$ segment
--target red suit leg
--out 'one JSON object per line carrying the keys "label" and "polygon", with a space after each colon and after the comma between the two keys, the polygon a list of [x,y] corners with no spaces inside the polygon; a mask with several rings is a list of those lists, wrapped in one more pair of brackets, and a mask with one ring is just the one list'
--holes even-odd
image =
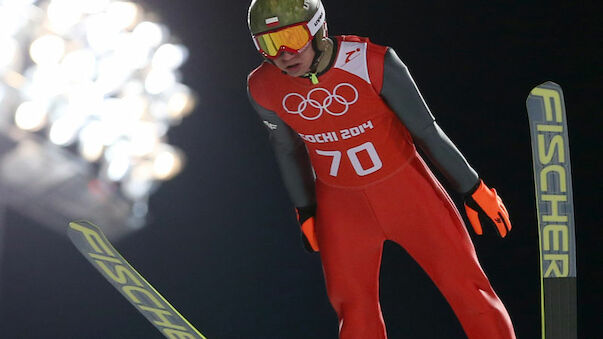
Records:
{"label": "red suit leg", "polygon": [[330,301],[338,316],[340,323],[340,339],[346,339],[386,339],[386,333],[379,303],[379,273],[384,235],[378,227],[361,190],[322,190],[317,186],[319,199],[317,215],[317,233],[327,289]]}
{"label": "red suit leg", "polygon": [[416,260],[432,279],[452,307],[469,339],[510,339],[515,337],[509,316],[502,303],[493,290],[478,261],[471,241],[461,218],[449,197],[420,159],[416,157],[410,164],[388,179],[360,189],[346,189],[317,186],[319,209],[317,217],[317,229],[329,297],[340,319],[340,339],[386,338],[378,298],[378,277],[383,240],[389,239],[398,243]]}

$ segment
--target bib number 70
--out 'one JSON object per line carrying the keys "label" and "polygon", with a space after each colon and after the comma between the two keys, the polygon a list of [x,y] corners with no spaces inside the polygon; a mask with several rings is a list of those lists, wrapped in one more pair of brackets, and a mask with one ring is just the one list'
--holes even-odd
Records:
{"label": "bib number 70", "polygon": [[[360,176],[365,176],[375,172],[382,168],[382,162],[374,146],[370,141],[347,150],[346,154],[350,161],[356,173]],[[317,154],[325,156],[333,157],[330,169],[330,175],[336,177],[338,173],[341,161],[342,152],[338,151],[328,151],[316,150]],[[360,151],[366,151],[368,154],[372,163],[372,166],[368,168],[364,168],[357,155]]]}

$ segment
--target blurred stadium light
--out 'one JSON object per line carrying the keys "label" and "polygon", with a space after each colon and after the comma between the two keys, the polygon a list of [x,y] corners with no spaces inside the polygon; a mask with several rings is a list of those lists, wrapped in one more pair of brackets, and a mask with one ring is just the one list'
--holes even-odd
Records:
{"label": "blurred stadium light", "polygon": [[63,231],[68,220],[84,218],[104,226],[107,236],[114,239],[143,226],[146,220],[148,199],[161,182],[171,179],[183,168],[184,153],[167,143],[167,130],[178,123],[194,109],[196,96],[190,88],[180,82],[179,67],[187,60],[188,50],[174,38],[153,13],[144,10],[140,3],[109,0],[0,0],[0,197],[0,203],[51,228]]}

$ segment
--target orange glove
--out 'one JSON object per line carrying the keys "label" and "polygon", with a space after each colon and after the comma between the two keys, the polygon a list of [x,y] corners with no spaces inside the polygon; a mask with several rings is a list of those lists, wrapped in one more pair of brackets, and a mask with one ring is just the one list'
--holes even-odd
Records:
{"label": "orange glove", "polygon": [[309,252],[318,252],[319,248],[317,239],[315,231],[315,220],[314,213],[315,215],[316,206],[312,206],[304,208],[296,208],[297,216],[298,220],[301,226],[302,235],[302,239],[305,249]]}
{"label": "orange glove", "polygon": [[465,200],[465,208],[467,216],[476,234],[481,235],[483,234],[482,225],[481,225],[479,216],[492,222],[493,222],[500,236],[504,238],[511,229],[511,225],[508,212],[501,199],[497,194],[496,190],[488,188],[481,179],[478,185],[471,193],[470,191]]}

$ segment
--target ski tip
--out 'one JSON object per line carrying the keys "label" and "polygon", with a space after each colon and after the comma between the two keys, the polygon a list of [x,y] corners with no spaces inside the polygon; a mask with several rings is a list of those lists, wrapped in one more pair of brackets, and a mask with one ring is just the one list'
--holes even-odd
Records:
{"label": "ski tip", "polygon": [[560,90],[561,90],[561,86],[555,82],[548,80],[550,81],[546,81],[532,88],[532,91],[537,88],[553,89]]}
{"label": "ski tip", "polygon": [[543,83],[538,86],[539,87],[561,87],[558,84],[552,81],[547,81]]}
{"label": "ski tip", "polygon": [[535,93],[533,92],[544,89],[547,90],[554,90],[558,92],[562,93],[562,89],[560,85],[553,81],[546,81],[531,89],[529,94],[527,98],[526,99],[526,103]]}
{"label": "ski tip", "polygon": [[73,228],[73,227],[78,225],[83,226],[88,226],[99,227],[86,220],[73,220],[75,221],[71,221],[68,223],[69,227]]}
{"label": "ski tip", "polygon": [[82,229],[86,229],[93,230],[98,233],[99,231],[100,233],[100,227],[87,220],[76,220],[68,223],[67,232],[69,234],[70,234],[74,231],[78,231]]}

